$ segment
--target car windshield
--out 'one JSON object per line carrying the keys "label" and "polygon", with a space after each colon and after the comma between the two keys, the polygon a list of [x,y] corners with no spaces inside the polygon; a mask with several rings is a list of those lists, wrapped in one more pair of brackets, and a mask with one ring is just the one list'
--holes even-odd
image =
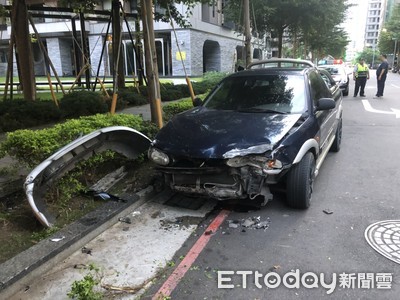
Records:
{"label": "car windshield", "polygon": [[259,75],[255,76],[229,77],[222,81],[216,89],[208,97],[204,105],[207,108],[222,110],[231,110],[249,112],[269,112],[292,113],[302,113],[306,110],[305,91],[305,84],[302,76],[294,75]]}

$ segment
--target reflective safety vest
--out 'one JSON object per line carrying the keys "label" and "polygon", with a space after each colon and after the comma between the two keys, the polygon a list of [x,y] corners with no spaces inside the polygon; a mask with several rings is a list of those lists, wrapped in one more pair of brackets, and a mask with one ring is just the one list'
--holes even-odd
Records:
{"label": "reflective safety vest", "polygon": [[359,78],[363,77],[367,77],[368,73],[368,68],[366,64],[362,65],[358,63],[357,64],[357,68],[355,76],[356,78],[361,77]]}

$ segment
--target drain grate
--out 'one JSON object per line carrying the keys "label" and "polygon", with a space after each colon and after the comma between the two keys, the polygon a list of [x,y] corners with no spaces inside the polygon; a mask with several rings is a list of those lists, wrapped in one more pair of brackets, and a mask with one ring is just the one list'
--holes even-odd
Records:
{"label": "drain grate", "polygon": [[206,199],[202,198],[194,198],[183,195],[178,193],[171,196],[172,197],[163,204],[174,207],[178,207],[187,209],[196,210],[200,209],[206,201]]}
{"label": "drain grate", "polygon": [[387,220],[385,221],[380,221],[370,225],[365,231],[365,238],[372,248],[382,255],[391,260],[399,264],[400,264],[400,220]]}

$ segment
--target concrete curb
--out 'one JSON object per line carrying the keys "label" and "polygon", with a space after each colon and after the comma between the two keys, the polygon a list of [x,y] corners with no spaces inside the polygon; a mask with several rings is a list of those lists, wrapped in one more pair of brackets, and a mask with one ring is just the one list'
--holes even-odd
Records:
{"label": "concrete curb", "polygon": [[[129,202],[107,202],[99,208],[89,213],[82,218],[59,231],[53,236],[42,241],[19,254],[0,265],[0,299],[8,299],[19,290],[25,286],[27,286],[29,282],[50,270],[61,261],[65,259],[118,221],[118,219],[132,212],[149,200],[156,194],[151,186],[129,197],[123,196]],[[52,239],[64,237],[63,239],[57,242],[50,241]]]}

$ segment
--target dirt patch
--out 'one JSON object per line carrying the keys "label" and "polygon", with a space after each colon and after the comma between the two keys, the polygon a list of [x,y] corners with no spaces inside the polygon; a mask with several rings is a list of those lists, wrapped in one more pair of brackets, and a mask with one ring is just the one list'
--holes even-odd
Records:
{"label": "dirt patch", "polygon": [[[76,195],[70,199],[63,207],[58,207],[58,212],[54,212],[54,207],[51,207],[53,213],[57,213],[57,222],[55,227],[50,229],[46,229],[38,222],[34,216],[22,190],[8,196],[0,199],[0,264],[30,247],[59,230],[61,228],[75,221],[94,209],[104,204],[106,201],[96,199],[88,195]],[[121,195],[125,193],[133,193],[146,187],[154,181],[155,172],[152,163],[148,161],[142,162],[128,162],[126,166],[127,175],[117,184],[112,188],[109,192],[115,195]],[[115,170],[117,166],[110,164],[103,166],[97,173],[99,177]],[[101,179],[93,175],[92,180]],[[92,182],[87,182],[88,187],[96,181]]]}

